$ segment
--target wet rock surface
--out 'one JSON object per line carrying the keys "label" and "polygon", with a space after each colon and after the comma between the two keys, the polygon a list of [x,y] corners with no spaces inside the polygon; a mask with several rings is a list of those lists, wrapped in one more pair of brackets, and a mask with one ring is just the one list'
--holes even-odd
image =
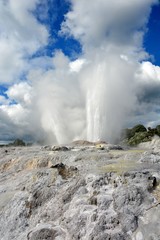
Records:
{"label": "wet rock surface", "polygon": [[71,144],[64,147],[52,147],[48,146],[42,147],[16,147],[0,148],[0,232],[1,240],[38,240],[42,239],[55,240],[123,240],[160,240],[160,149],[159,138],[138,148],[125,150],[119,146],[103,143],[99,146],[90,144]]}

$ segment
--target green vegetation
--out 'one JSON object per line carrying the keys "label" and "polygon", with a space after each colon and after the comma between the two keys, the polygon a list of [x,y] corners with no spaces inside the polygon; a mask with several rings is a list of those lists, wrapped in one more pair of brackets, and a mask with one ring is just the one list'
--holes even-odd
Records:
{"label": "green vegetation", "polygon": [[130,129],[124,129],[122,134],[122,138],[123,142],[131,146],[135,146],[143,142],[146,142],[151,141],[153,136],[156,135],[160,136],[160,125],[159,125],[154,128],[147,127],[149,128],[147,129],[141,124],[139,124]]}
{"label": "green vegetation", "polygon": [[128,140],[128,144],[132,146],[137,145],[140,143],[144,142],[151,141],[152,137],[152,135],[151,135],[147,132],[136,132],[135,135]]}
{"label": "green vegetation", "polygon": [[9,144],[11,146],[26,146],[25,142],[24,141],[20,139],[16,139],[14,142]]}

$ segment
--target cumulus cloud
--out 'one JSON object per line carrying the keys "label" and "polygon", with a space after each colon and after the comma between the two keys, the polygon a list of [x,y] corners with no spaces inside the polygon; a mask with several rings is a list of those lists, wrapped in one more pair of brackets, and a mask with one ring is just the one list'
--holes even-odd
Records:
{"label": "cumulus cloud", "polygon": [[25,138],[29,140],[30,139],[36,140],[45,136],[45,133],[41,129],[40,125],[38,121],[36,121],[36,113],[34,117],[34,112],[32,104],[32,99],[34,95],[32,89],[32,88],[29,84],[25,82],[22,82],[18,84],[15,84],[9,88],[6,92],[6,97],[2,96],[0,96],[1,105],[0,106],[0,139],[6,140],[9,139],[15,139],[15,137]]}
{"label": "cumulus cloud", "polygon": [[126,47],[129,46],[137,47],[141,47],[142,39],[144,32],[144,28],[148,20],[148,17],[151,9],[151,5],[157,1],[153,0],[141,0],[143,1],[133,0],[127,1],[121,0],[117,2],[116,0],[111,1],[101,0],[95,0],[94,3],[90,0],[86,2],[85,0],[77,1],[71,0],[72,6],[71,11],[66,14],[65,18],[66,18],[62,25],[62,32],[67,34],[72,35],[81,42],[86,51],[90,46],[97,47],[101,45],[106,45],[106,40],[108,45],[112,45],[114,44]]}
{"label": "cumulus cloud", "polygon": [[6,93],[10,100],[16,100],[14,101],[19,102],[24,105],[27,104],[27,105],[31,104],[32,92],[32,88],[29,84],[25,82],[20,82],[22,83],[16,84],[10,87]]}
{"label": "cumulus cloud", "polygon": [[[154,65],[147,60],[149,56],[143,46],[143,39],[152,5],[156,3],[156,0],[122,0],[118,1],[102,0],[70,0],[71,8],[65,16],[65,20],[61,25],[61,36],[72,36],[82,44],[82,53],[76,61],[71,61],[62,51],[57,50],[53,57],[41,56],[29,61],[25,57],[34,53],[40,48],[47,44],[48,35],[47,28],[38,22],[32,12],[36,7],[38,0],[22,1],[14,0],[5,2],[0,0],[0,8],[3,13],[3,17],[0,21],[6,21],[0,39],[0,47],[3,57],[0,63],[0,76],[1,82],[13,82],[5,93],[7,97],[1,96],[0,100],[1,104],[0,108],[1,116],[0,128],[4,135],[7,130],[7,125],[11,136],[29,136],[35,139],[44,139],[49,142],[65,143],[80,138],[96,141],[100,139],[114,142],[118,137],[122,128],[138,122],[154,125],[159,117],[159,95],[158,90],[160,82],[160,67]],[[27,71],[26,81],[21,82],[19,76],[23,71]]]}
{"label": "cumulus cloud", "polygon": [[36,123],[36,118],[33,119],[33,113],[29,109],[25,108],[20,104],[14,104],[10,105],[6,105],[0,106],[0,139],[3,140],[13,140],[16,138],[22,138],[29,141],[34,141],[47,139],[47,137],[45,133],[38,123],[38,120]]}
{"label": "cumulus cloud", "polygon": [[32,12],[36,7],[36,4],[40,1],[36,0],[32,0],[27,1],[23,0],[22,1],[16,0],[10,0],[6,1],[0,0],[0,57],[1,55],[0,62],[0,82],[3,83],[9,82],[18,81],[19,77],[29,68],[29,64],[26,60],[26,58],[34,53],[39,49],[47,44],[48,38],[48,33],[47,28],[43,25],[39,23],[33,15]]}

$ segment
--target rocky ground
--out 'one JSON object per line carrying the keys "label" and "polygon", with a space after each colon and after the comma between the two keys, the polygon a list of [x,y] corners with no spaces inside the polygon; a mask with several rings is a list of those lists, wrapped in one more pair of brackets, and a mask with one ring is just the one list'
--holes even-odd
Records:
{"label": "rocky ground", "polygon": [[119,146],[105,144],[94,145],[85,143],[83,144],[77,142],[64,147],[40,147],[36,146],[28,147],[6,147],[0,148],[0,240],[7,240],[76,240],[80,239],[85,240],[160,240],[160,140],[157,138],[148,143],[142,144],[137,148],[124,149]]}

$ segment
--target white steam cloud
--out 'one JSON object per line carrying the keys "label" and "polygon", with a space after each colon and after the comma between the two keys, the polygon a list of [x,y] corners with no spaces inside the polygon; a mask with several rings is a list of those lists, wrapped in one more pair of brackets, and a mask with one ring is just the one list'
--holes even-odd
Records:
{"label": "white steam cloud", "polygon": [[[11,86],[7,92],[9,99],[17,102],[16,106],[7,103],[8,99],[0,98],[1,103],[0,110],[3,114],[3,119],[7,119],[9,126],[13,125],[17,132],[13,131],[13,134],[20,136],[34,136],[34,139],[43,138],[49,142],[65,143],[77,139],[86,139],[91,141],[104,140],[113,142],[118,138],[122,128],[131,125],[135,122],[152,123],[157,122],[159,115],[157,112],[157,105],[158,97],[153,97],[155,91],[160,84],[160,68],[147,61],[148,55],[143,46],[143,37],[146,30],[146,26],[152,6],[158,1],[152,0],[132,0],[128,1],[124,0],[87,0],[71,0],[71,10],[66,14],[65,19],[61,26],[60,35],[71,36],[78,40],[82,46],[82,54],[77,60],[73,62],[61,51],[57,51],[52,58],[45,57],[35,59],[32,65],[27,65],[28,71],[28,77],[27,82],[20,82]],[[34,20],[32,15],[30,20],[34,23],[33,27],[36,27],[41,40],[39,46],[45,45],[47,40],[47,31],[44,26]],[[32,41],[33,48],[30,49],[26,43],[20,53],[23,54],[25,49],[28,55],[36,45],[37,40],[33,36]],[[15,48],[11,53],[20,61],[24,64],[22,55],[14,54]],[[153,109],[150,102],[146,101],[148,95],[155,100]],[[15,67],[10,64],[11,72],[7,74],[6,81],[10,81],[10,75]],[[26,9],[34,8],[36,6],[29,1]],[[48,71],[42,67],[44,62],[44,66],[50,66]],[[0,63],[0,69],[4,75],[4,68]],[[21,36],[23,33],[21,28],[17,30]],[[152,107],[152,117],[148,114]],[[30,16],[25,11],[26,19]],[[22,18],[16,20],[22,23]],[[0,39],[1,45],[3,39]]]}

